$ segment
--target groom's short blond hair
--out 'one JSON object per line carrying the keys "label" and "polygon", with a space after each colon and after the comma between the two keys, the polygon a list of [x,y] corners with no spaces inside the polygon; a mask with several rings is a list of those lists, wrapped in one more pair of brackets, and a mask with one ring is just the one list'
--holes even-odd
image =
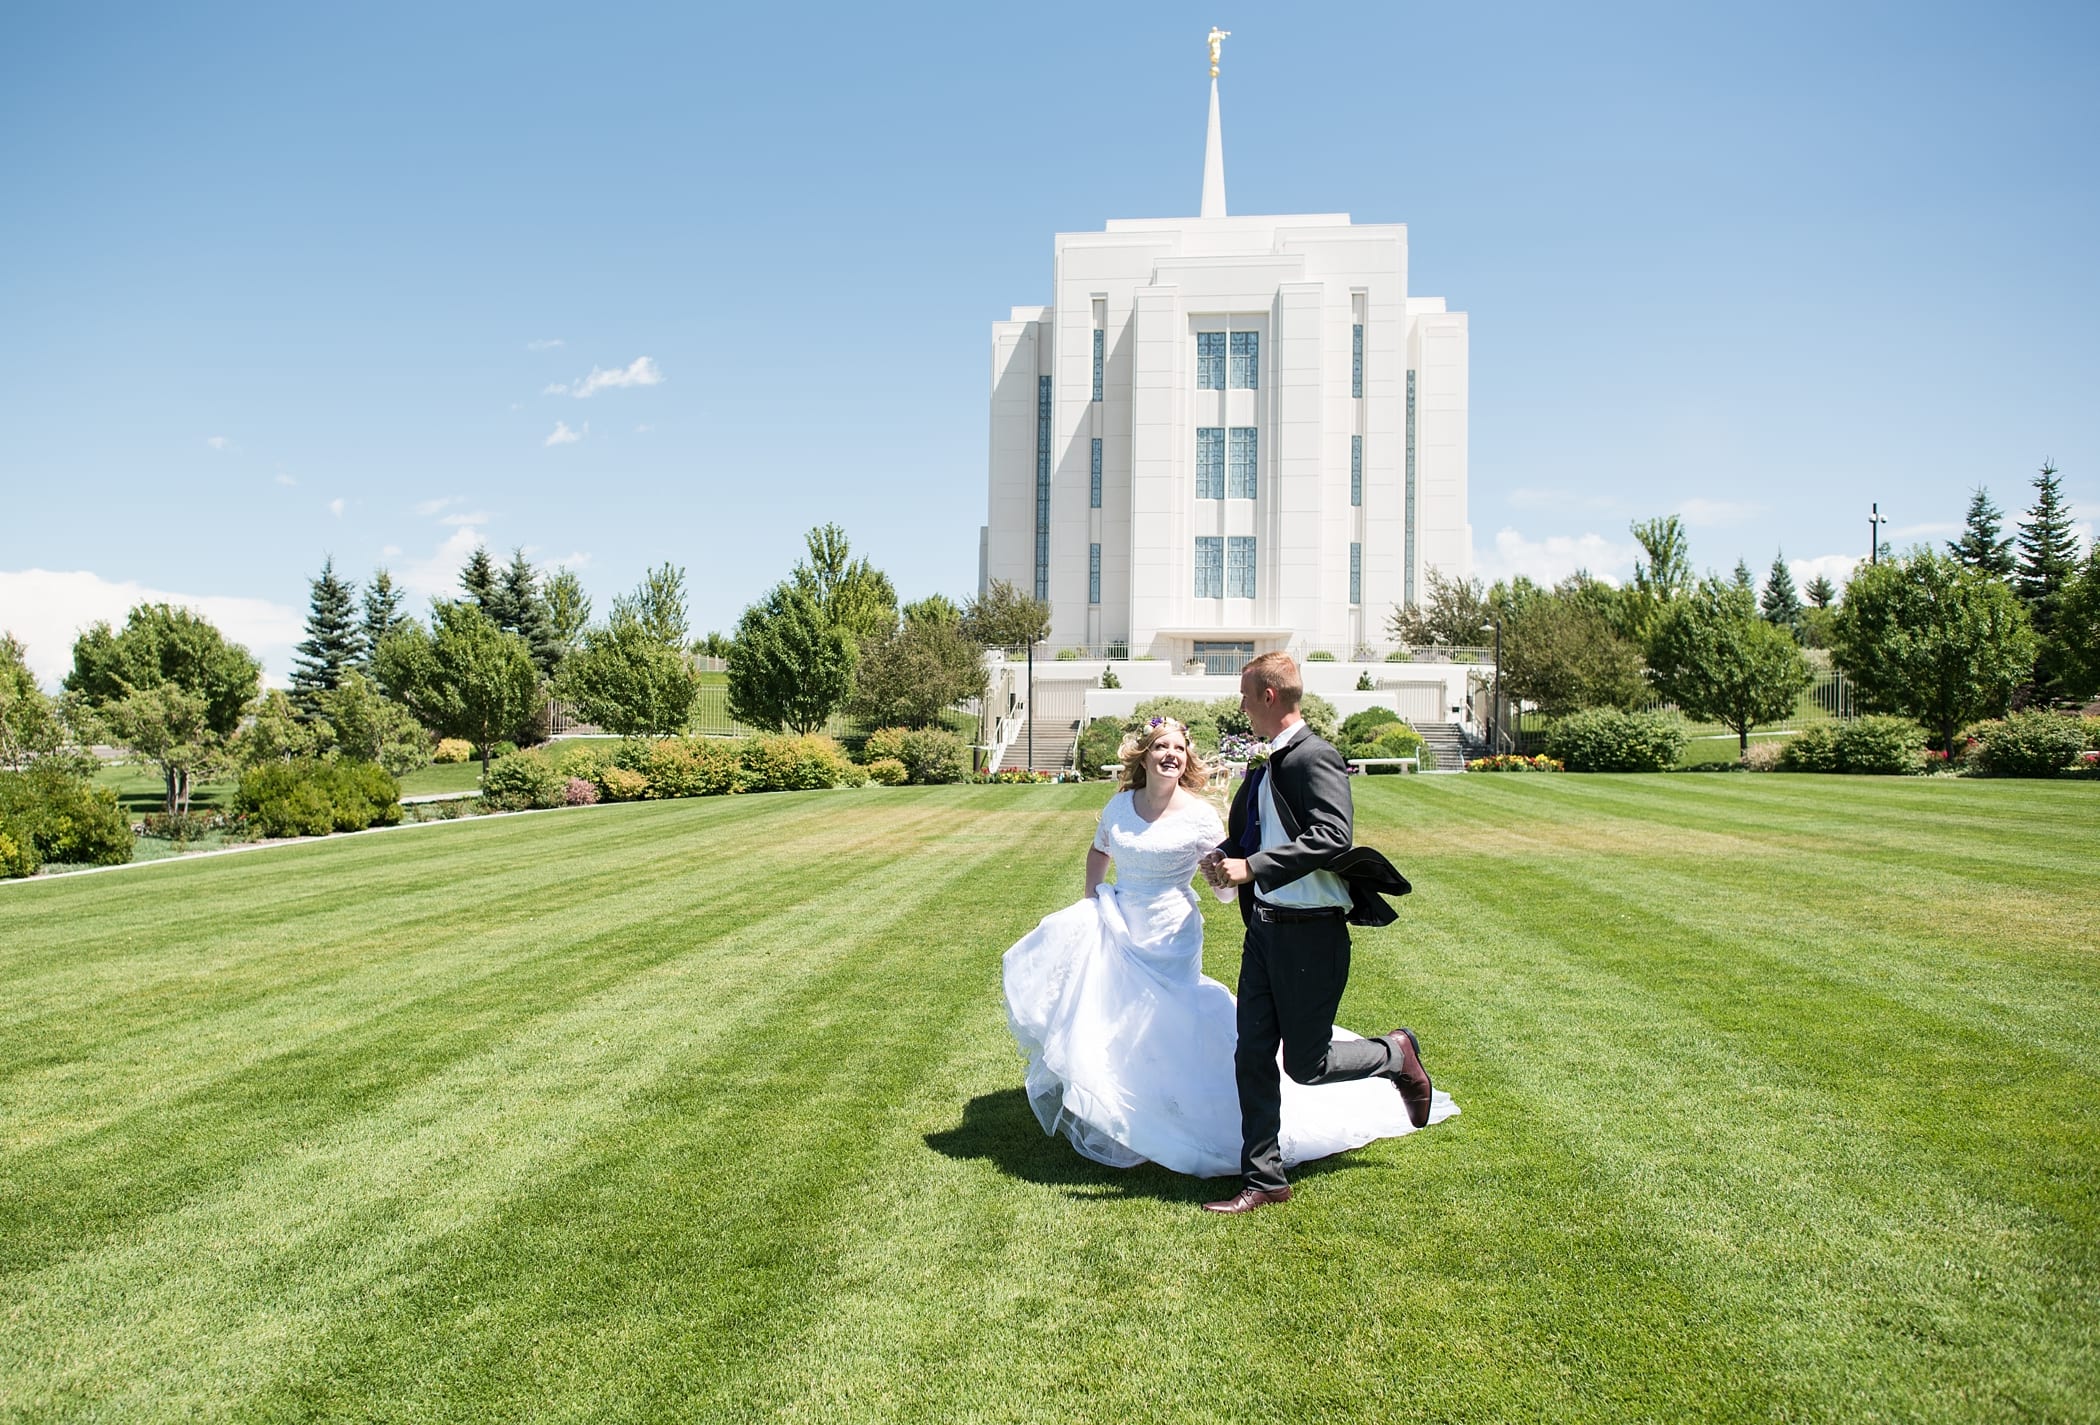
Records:
{"label": "groom's short blond hair", "polygon": [[1298,708],[1305,689],[1298,664],[1288,653],[1281,650],[1273,650],[1258,655],[1243,666],[1242,678],[1251,676],[1256,687],[1272,689],[1276,694],[1279,705],[1286,710]]}

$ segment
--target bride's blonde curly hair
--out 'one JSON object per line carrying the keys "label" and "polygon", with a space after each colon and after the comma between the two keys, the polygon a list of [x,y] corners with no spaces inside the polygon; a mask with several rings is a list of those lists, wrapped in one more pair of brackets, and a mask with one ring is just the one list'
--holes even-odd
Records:
{"label": "bride's blonde curly hair", "polygon": [[1170,733],[1180,737],[1188,754],[1179,785],[1191,791],[1200,792],[1208,785],[1209,771],[1193,745],[1187,727],[1175,719],[1156,716],[1122,740],[1119,751],[1121,770],[1118,781],[1119,789],[1132,790],[1146,786],[1145,755],[1161,737]]}

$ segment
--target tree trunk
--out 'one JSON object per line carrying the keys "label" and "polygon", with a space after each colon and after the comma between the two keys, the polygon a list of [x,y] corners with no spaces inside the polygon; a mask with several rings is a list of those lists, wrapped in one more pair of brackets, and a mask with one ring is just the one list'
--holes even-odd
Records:
{"label": "tree trunk", "polygon": [[165,810],[171,814],[177,813],[182,809],[178,799],[178,774],[172,766],[164,766],[165,796],[164,802]]}

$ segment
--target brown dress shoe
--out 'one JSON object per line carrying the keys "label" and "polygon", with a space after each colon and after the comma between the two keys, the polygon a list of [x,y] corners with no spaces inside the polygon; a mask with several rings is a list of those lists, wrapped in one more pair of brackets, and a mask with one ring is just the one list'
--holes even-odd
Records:
{"label": "brown dress shoe", "polygon": [[1419,1047],[1412,1029],[1402,1027],[1382,1037],[1395,1050],[1395,1067],[1386,1073],[1399,1090],[1413,1126],[1418,1129],[1427,1125],[1432,1103],[1432,1085],[1430,1077],[1419,1056]]}
{"label": "brown dress shoe", "polygon": [[1203,1207],[1205,1211],[1221,1214],[1243,1214],[1267,1205],[1287,1202],[1292,1196],[1291,1189],[1287,1186],[1277,1190],[1268,1191],[1247,1187],[1230,1199],[1205,1203]]}

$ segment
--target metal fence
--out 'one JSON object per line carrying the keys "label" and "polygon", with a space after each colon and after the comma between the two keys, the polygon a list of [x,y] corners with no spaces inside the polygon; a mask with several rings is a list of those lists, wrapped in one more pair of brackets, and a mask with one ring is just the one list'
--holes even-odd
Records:
{"label": "metal fence", "polygon": [[[1550,720],[1535,708],[1528,709],[1506,695],[1497,700],[1492,683],[1482,679],[1468,689],[1474,720],[1493,751],[1531,755],[1544,751],[1545,734]],[[1854,689],[1842,672],[1826,670],[1819,673],[1786,718],[1758,726],[1759,735],[1793,731],[1817,722],[1857,717],[1858,709]],[[1688,731],[1693,738],[1733,736],[1733,731],[1716,722],[1691,722]],[[1678,711],[1675,703],[1658,698],[1646,703],[1642,711]]]}

